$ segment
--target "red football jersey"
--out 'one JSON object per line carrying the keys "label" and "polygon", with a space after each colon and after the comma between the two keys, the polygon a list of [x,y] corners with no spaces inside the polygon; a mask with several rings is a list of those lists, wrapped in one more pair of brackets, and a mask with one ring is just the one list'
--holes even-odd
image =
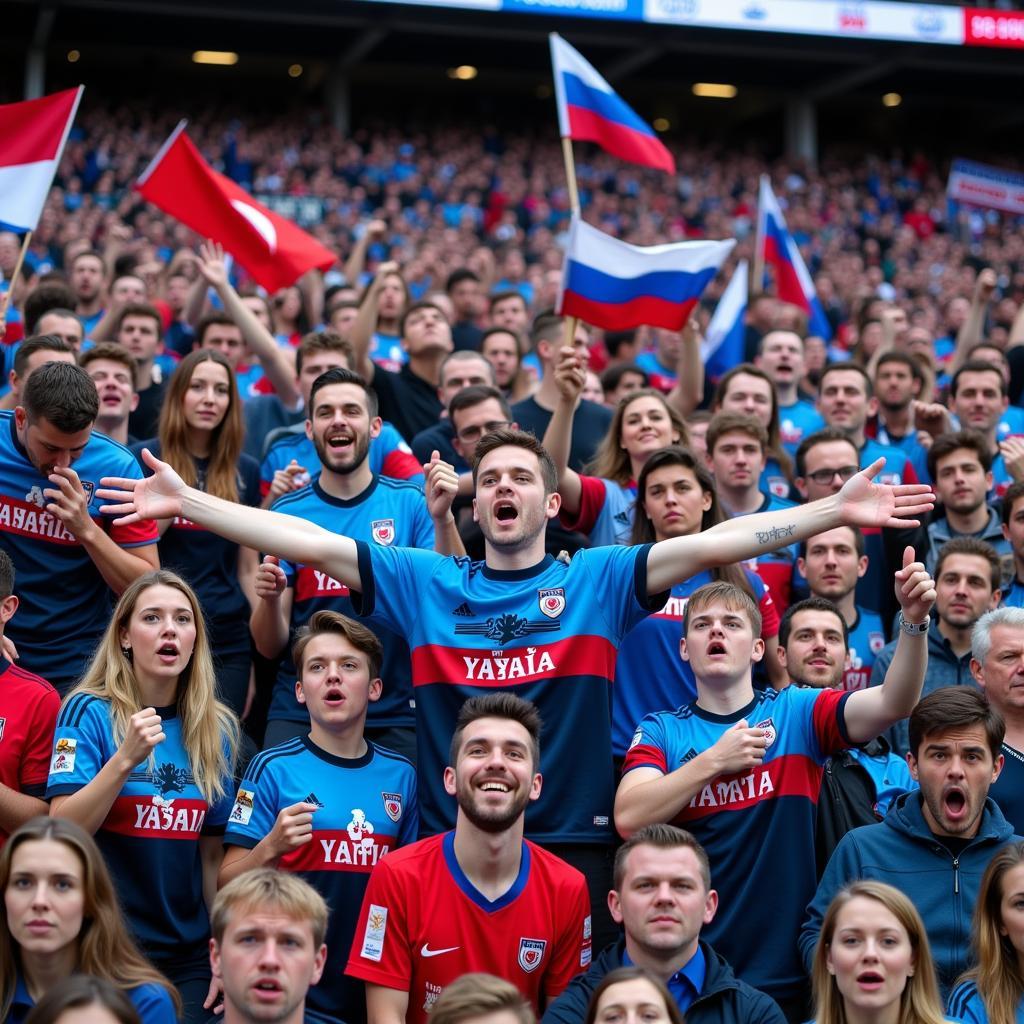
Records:
{"label": "red football jersey", "polygon": [[346,973],[374,984],[409,992],[408,1024],[423,1024],[441,989],[465,973],[483,971],[507,979],[531,1000],[537,1012],[560,993],[574,976],[589,965],[591,958],[591,924],[586,880],[579,871],[537,845],[524,839],[520,874],[509,891],[492,903],[476,890],[460,868],[454,853],[454,832],[448,832],[391,852],[374,867],[364,899]]}

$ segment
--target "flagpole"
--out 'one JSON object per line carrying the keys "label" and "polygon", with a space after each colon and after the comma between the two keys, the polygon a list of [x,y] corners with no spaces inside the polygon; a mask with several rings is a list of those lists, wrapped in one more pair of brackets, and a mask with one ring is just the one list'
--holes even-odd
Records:
{"label": "flagpole", "polygon": [[[563,136],[561,140],[566,173],[571,215],[578,218],[580,214],[580,206],[571,137]],[[563,345],[573,348],[575,341],[575,333],[579,318],[573,317],[566,318]]]}
{"label": "flagpole", "polygon": [[0,299],[0,338],[4,337],[2,325],[12,299],[14,288],[24,263],[28,248],[31,243],[33,233],[30,229],[24,237],[18,257],[10,278],[7,291]]}
{"label": "flagpole", "polygon": [[757,215],[755,235],[755,249],[752,264],[752,277],[750,283],[750,293],[759,295],[764,289],[764,231],[763,226],[766,220],[766,213],[763,208],[762,197],[767,175],[762,175],[759,184],[759,189]]}

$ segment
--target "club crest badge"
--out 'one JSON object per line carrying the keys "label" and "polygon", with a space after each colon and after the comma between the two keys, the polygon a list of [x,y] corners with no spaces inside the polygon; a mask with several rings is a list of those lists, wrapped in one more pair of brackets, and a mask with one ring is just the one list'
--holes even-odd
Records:
{"label": "club crest badge", "polygon": [[547,944],[546,940],[542,940],[526,938],[521,938],[518,953],[518,964],[526,973],[531,973],[539,967],[542,961]]}
{"label": "club crest badge", "polygon": [[754,728],[766,730],[766,746],[770,747],[776,741],[777,733],[772,718],[769,718],[755,724]]}
{"label": "club crest badge", "polygon": [[559,617],[566,607],[564,588],[551,588],[538,590],[538,601],[541,612],[546,616],[553,619]]}
{"label": "club crest badge", "polygon": [[374,540],[378,543],[386,546],[392,544],[395,538],[395,526],[394,519],[388,519],[372,520],[371,527],[371,533]]}
{"label": "club crest badge", "polygon": [[403,806],[402,794],[382,792],[382,798],[385,810],[389,818],[396,823],[401,819]]}

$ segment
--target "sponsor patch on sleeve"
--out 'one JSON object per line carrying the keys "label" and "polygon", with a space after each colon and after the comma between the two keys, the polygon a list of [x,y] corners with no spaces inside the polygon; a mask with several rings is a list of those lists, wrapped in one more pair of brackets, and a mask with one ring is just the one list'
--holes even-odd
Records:
{"label": "sponsor patch on sleeve", "polygon": [[229,820],[230,823],[245,825],[249,823],[253,812],[254,791],[245,790],[240,788],[237,793],[236,800],[232,808]]}
{"label": "sponsor patch on sleeve", "polygon": [[381,961],[386,930],[388,911],[386,907],[370,904],[360,955],[364,958],[377,962]]}
{"label": "sponsor patch on sleeve", "polygon": [[50,774],[69,773],[74,770],[77,745],[77,740],[70,738],[59,738],[56,742],[50,766]]}

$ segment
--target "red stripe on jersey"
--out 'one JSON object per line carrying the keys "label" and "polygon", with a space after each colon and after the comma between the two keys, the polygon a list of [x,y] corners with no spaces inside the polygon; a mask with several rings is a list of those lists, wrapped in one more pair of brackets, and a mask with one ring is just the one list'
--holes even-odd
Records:
{"label": "red stripe on jersey", "polygon": [[617,649],[612,642],[603,637],[582,635],[546,644],[512,648],[508,650],[446,647],[439,645],[423,645],[412,653],[413,685],[423,685],[439,682],[499,687],[544,678],[561,679],[567,676],[588,676],[606,679],[613,679]]}
{"label": "red stripe on jersey", "polygon": [[823,753],[828,755],[847,748],[850,744],[842,737],[839,727],[839,705],[846,697],[842,691],[832,690],[823,690],[818,696],[814,704],[812,718],[816,736]]}
{"label": "red stripe on jersey", "polygon": [[159,539],[159,531],[155,520],[143,520],[132,524],[117,526],[111,525],[109,532],[112,539],[120,546],[141,545],[145,543],[156,543]]}
{"label": "red stripe on jersey", "polygon": [[194,840],[200,837],[208,805],[203,799],[167,799],[158,804],[158,796],[118,796],[102,826],[103,830],[117,834],[137,837]]}
{"label": "red stripe on jersey", "polygon": [[302,601],[320,597],[349,597],[350,591],[348,587],[325,573],[308,566],[301,566],[296,575],[294,600]]}
{"label": "red stripe on jersey", "polygon": [[635,768],[644,767],[652,767],[668,775],[668,767],[664,751],[655,746],[640,743],[628,750],[623,765],[623,774]]}
{"label": "red stripe on jersey", "polygon": [[[60,520],[36,504],[18,500],[10,496],[0,495],[0,531],[33,538],[52,541],[57,544],[72,546],[78,546],[80,542],[64,525]],[[102,520],[94,520],[98,525],[102,526]]]}
{"label": "red stripe on jersey", "polygon": [[184,517],[174,517],[170,525],[173,529],[182,529],[194,531],[205,531],[205,527]]}
{"label": "red stripe on jersey", "polygon": [[735,811],[744,810],[763,802],[789,796],[803,797],[817,804],[823,770],[812,758],[791,753],[772,760],[749,771],[720,776],[704,787],[676,817],[675,822],[694,821],[722,811]]}
{"label": "red stripe on jersey", "polygon": [[381,475],[399,479],[409,479],[423,474],[423,466],[417,460],[414,455],[396,448],[389,452],[383,460],[381,468]]}
{"label": "red stripe on jersey", "polygon": [[289,871],[336,871],[368,874],[380,858],[386,855],[395,844],[395,836],[371,834],[354,840],[347,830],[317,830],[312,833],[312,840],[284,856],[279,863],[282,868]]}

